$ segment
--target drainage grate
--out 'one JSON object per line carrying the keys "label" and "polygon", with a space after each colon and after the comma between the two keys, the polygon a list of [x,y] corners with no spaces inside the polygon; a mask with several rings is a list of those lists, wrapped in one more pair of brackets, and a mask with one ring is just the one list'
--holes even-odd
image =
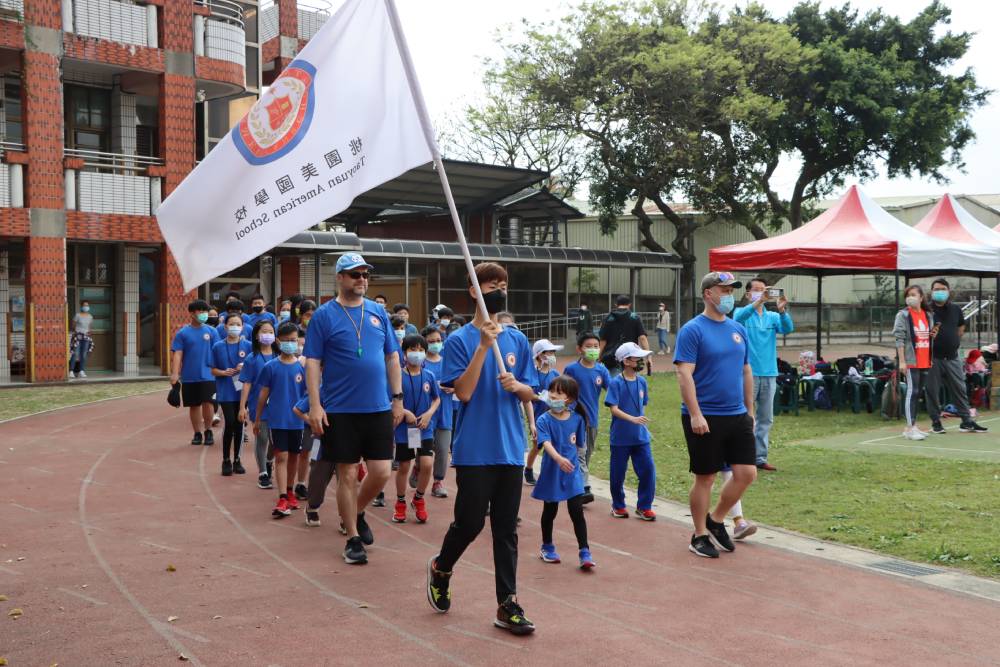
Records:
{"label": "drainage grate", "polygon": [[869,567],[906,575],[915,577],[931,575],[941,573],[941,570],[914,564],[908,562],[891,560],[887,560],[869,564]]}

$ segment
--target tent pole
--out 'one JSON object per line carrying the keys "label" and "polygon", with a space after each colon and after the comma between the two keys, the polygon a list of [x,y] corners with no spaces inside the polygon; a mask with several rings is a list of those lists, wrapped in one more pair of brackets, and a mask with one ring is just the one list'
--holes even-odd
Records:
{"label": "tent pole", "polygon": [[977,330],[977,349],[982,347],[982,317],[979,313],[983,310],[983,280],[981,275],[979,276],[978,295],[978,306],[976,326]]}
{"label": "tent pole", "polygon": [[818,283],[817,286],[817,316],[816,339],[816,358],[817,362],[821,358],[822,320],[822,272],[817,272]]}

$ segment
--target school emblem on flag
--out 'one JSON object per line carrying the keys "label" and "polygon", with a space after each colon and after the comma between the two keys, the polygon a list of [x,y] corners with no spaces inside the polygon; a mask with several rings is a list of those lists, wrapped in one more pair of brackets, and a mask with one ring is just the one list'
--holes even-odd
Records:
{"label": "school emblem on flag", "polygon": [[304,60],[294,60],[284,71],[247,115],[232,129],[232,136],[235,146],[248,163],[255,166],[269,163],[287,154],[305,137],[311,123],[315,104],[315,67]]}

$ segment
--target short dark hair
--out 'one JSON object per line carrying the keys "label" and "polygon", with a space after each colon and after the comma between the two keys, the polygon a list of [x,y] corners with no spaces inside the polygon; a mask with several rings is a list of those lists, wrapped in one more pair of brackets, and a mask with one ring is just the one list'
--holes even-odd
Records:
{"label": "short dark hair", "polygon": [[934,285],[939,284],[943,285],[946,288],[950,290],[950,285],[948,281],[944,278],[938,278],[933,281],[931,285],[932,290]]}
{"label": "short dark hair", "polygon": [[618,295],[615,300],[616,306],[631,305],[632,299],[627,295]]}
{"label": "short dark hair", "polygon": [[450,307],[445,306],[445,307],[438,309],[437,314],[438,319],[441,319],[444,315],[450,316],[454,316],[454,312]]}
{"label": "short dark hair", "polygon": [[374,300],[381,298],[382,300],[387,302],[387,298],[383,294],[379,293],[374,296],[373,299]]}
{"label": "short dark hair", "polygon": [[276,337],[286,336],[292,333],[298,334],[299,329],[298,325],[290,321],[286,321],[279,325],[276,333]]}
{"label": "short dark hair", "polygon": [[392,306],[392,312],[397,313],[401,310],[405,310],[409,313],[411,308],[407,304],[403,303],[397,303]]}
{"label": "short dark hair", "polygon": [[298,306],[299,312],[299,317],[307,313],[315,311],[317,308],[317,304],[310,299],[305,299],[300,302]]}
{"label": "short dark hair", "polygon": [[752,277],[747,283],[747,291],[750,291],[751,286],[755,282],[760,282],[763,287],[767,287],[766,281],[759,277]]}
{"label": "short dark hair", "polygon": [[241,295],[238,291],[232,290],[226,294],[226,300],[241,300]]}
{"label": "short dark hair", "polygon": [[242,301],[238,299],[229,299],[225,305],[225,310],[239,312],[243,312],[245,307]]}
{"label": "short dark hair", "polygon": [[427,350],[427,343],[424,337],[418,334],[411,334],[406,336],[405,336],[401,343],[401,348],[405,351],[419,346]]}
{"label": "short dark hair", "polygon": [[401,316],[397,315],[391,315],[390,318],[390,323],[393,329],[397,329],[405,326],[406,322]]}
{"label": "short dark hair", "polygon": [[429,325],[420,331],[421,335],[426,338],[433,334],[441,335],[441,331],[437,327]]}
{"label": "short dark hair", "polygon": [[460,315],[456,315],[453,319],[451,325],[450,323],[449,329],[453,327],[457,328],[465,325],[467,322],[466,318]]}
{"label": "short dark hair", "polygon": [[[481,286],[484,282],[490,282],[494,281],[501,282],[508,282],[508,274],[505,268],[499,264],[494,262],[481,262],[474,267],[477,280]],[[470,287],[472,284],[472,278],[468,275],[468,281]]]}
{"label": "short dark hair", "polygon": [[592,331],[586,331],[577,336],[577,346],[581,348],[585,342],[592,339],[600,342],[600,339],[598,335]]}
{"label": "short dark hair", "polygon": [[265,300],[262,294],[258,293],[255,293],[251,298],[251,302],[256,300],[260,300],[264,301]]}
{"label": "short dark hair", "polygon": [[241,324],[243,323],[242,315],[236,312],[229,314],[225,317],[224,322],[227,326],[230,319],[234,318],[238,318]]}
{"label": "short dark hair", "polygon": [[188,305],[188,310],[190,314],[197,311],[207,311],[211,309],[209,305],[206,301],[199,299],[191,301]]}

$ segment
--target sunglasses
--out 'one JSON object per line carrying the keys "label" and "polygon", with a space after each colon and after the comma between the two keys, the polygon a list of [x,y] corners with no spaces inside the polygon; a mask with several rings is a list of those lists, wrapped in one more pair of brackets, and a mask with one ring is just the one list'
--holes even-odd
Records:
{"label": "sunglasses", "polygon": [[725,272],[717,272],[717,276],[719,280],[725,282],[734,280],[735,276],[731,273]]}
{"label": "sunglasses", "polygon": [[368,280],[370,277],[370,272],[364,271],[353,271],[349,272],[345,272],[346,275],[355,280],[359,280],[361,279]]}

